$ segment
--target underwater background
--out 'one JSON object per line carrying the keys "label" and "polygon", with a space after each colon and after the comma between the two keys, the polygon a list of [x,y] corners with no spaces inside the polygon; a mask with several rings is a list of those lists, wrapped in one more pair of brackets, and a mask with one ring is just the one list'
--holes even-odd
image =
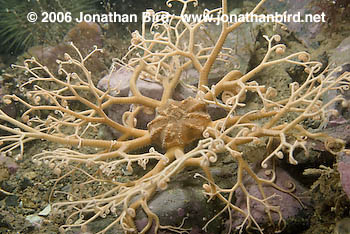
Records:
{"label": "underwater background", "polygon": [[[163,0],[140,0],[136,1],[118,0],[111,1],[85,0],[12,0],[0,0],[0,97],[10,93],[23,96],[18,89],[27,77],[22,71],[11,68],[11,64],[22,64],[25,59],[34,57],[52,71],[57,71],[58,66],[56,61],[64,58],[65,53],[73,53],[68,42],[74,42],[84,56],[88,55],[94,46],[103,49],[103,54],[92,58],[87,64],[96,84],[106,76],[112,65],[113,58],[120,58],[128,52],[132,32],[141,28],[142,13],[147,10],[177,12],[181,9],[181,5],[173,2],[173,7],[169,9]],[[262,13],[282,12],[325,13],[327,21],[319,23],[286,23],[287,30],[278,28],[272,23],[247,23],[241,26],[239,36],[231,38],[227,45],[232,47],[235,52],[233,56],[239,64],[239,71],[246,73],[259,64],[266,52],[266,42],[262,35],[280,34],[284,44],[289,48],[289,52],[306,51],[311,54],[313,60],[321,61],[324,66],[342,66],[342,73],[350,71],[350,0],[344,0],[268,0],[261,9]],[[297,168],[281,161],[279,166],[303,188],[302,196],[307,207],[303,210],[293,203],[284,202],[288,213],[287,226],[281,233],[331,233],[346,234],[350,232],[350,162],[346,155],[334,156],[327,152],[324,147],[314,144],[308,157],[300,150],[295,157],[298,162]],[[50,218],[49,196],[55,183],[55,176],[46,166],[38,167],[33,164],[30,157],[43,151],[52,149],[54,144],[43,141],[35,141],[28,144],[23,158],[17,158],[13,155],[0,154],[0,233],[59,233],[59,228],[65,221],[62,217]],[[137,22],[94,23],[62,22],[40,22],[44,16],[41,12],[70,12],[74,19],[82,12],[89,14],[107,14],[115,12],[122,15],[137,14]],[[297,66],[285,65],[270,67],[258,74],[257,78],[262,84],[271,85],[283,93],[291,82],[302,82],[306,79],[301,68]],[[343,139],[348,147],[350,140],[350,106],[338,107],[341,117],[333,120],[321,130],[334,137]],[[189,191],[181,187],[193,175],[189,172],[182,178],[177,178],[180,182],[170,189],[174,195],[155,197],[159,200],[152,205],[163,209],[164,201],[175,199],[178,191]],[[248,0],[228,0],[229,13],[249,12],[259,1]],[[193,229],[188,233],[226,233],[225,223],[229,217],[224,215],[215,224],[211,232],[205,232],[198,228],[204,222],[193,219]],[[224,184],[235,173],[229,160],[224,160],[217,172],[220,183]],[[69,233],[95,233],[113,221],[113,217],[95,220],[87,230],[78,229]],[[25,109],[17,103],[7,105],[0,100],[0,109],[13,118],[20,118]],[[216,210],[217,203],[206,204],[206,199],[200,198],[200,190],[193,190],[188,196],[203,201],[204,205],[196,211],[206,213],[209,217],[215,215],[209,210]],[[220,7],[222,1],[199,0],[198,7],[189,6],[189,12],[200,13],[206,8],[211,9]],[[115,139],[114,132],[108,128],[95,133],[104,139]],[[243,150],[250,155],[259,155],[264,150],[253,145]],[[306,121],[304,125],[313,129],[318,129],[321,123],[316,121]],[[31,23],[27,18],[30,11],[38,14],[38,21]],[[257,106],[253,99],[248,99],[245,112]],[[62,180],[59,187],[68,190],[71,182]],[[182,211],[181,202],[167,208]],[[121,229],[115,228],[106,233],[122,233]],[[217,36],[219,32],[207,30],[211,34]],[[324,99],[333,99],[330,94]],[[220,70],[224,68],[218,69],[217,76],[221,75]],[[0,129],[0,135],[7,135]],[[265,233],[273,233],[267,228]],[[198,186],[191,184],[184,187]],[[295,205],[299,208],[288,208]],[[57,17],[53,21],[60,21]],[[350,99],[350,95],[345,98]]]}

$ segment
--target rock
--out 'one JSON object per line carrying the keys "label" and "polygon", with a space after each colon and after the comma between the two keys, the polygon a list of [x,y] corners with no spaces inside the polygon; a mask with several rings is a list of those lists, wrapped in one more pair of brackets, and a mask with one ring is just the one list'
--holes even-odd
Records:
{"label": "rock", "polygon": [[[329,63],[331,68],[338,69],[334,72],[333,76],[338,77],[342,75],[346,72],[350,72],[350,37],[347,37],[334,49],[330,51],[329,56]],[[336,125],[342,117],[343,118],[349,121],[350,117],[350,112],[349,108],[350,104],[350,90],[345,90],[341,92],[337,90],[329,90],[324,96],[323,102],[326,103],[330,101],[338,95],[341,94],[345,99],[349,103],[345,107],[338,103],[334,103],[328,108],[337,110],[340,116],[333,116],[330,118],[330,122],[334,120]]]}
{"label": "rock", "polygon": [[[350,72],[350,37],[349,37],[345,39],[344,39],[338,46],[329,53],[330,57],[329,58],[329,63],[331,67],[337,69],[337,71],[333,73],[335,77],[338,77],[342,75],[346,72]],[[329,101],[341,93],[340,92],[336,90],[330,90],[325,96],[325,102]],[[335,103],[329,108],[332,109],[336,109],[341,114],[343,110],[344,112],[344,107],[343,107],[338,103],[339,104]],[[341,94],[342,94],[345,99],[345,100],[349,101],[350,99],[350,91],[348,90],[344,90]],[[346,113],[344,114],[348,115],[346,119],[350,118],[350,113]],[[348,109],[349,109],[347,105],[346,107]]]}
{"label": "rock", "polygon": [[[344,121],[350,120],[350,91],[346,89],[340,91],[338,90],[332,89],[323,95],[323,104],[327,103],[332,100],[338,95],[342,95],[345,100],[343,103],[337,102],[331,104],[328,108],[330,110],[337,110],[338,115],[334,115],[328,116],[328,122],[322,123],[322,127],[329,126],[334,126],[345,123]],[[332,50],[328,53],[329,57],[329,61],[330,69],[336,69],[334,70],[330,70],[332,76],[336,78],[342,75],[347,72],[350,72],[350,37],[343,40],[336,48]]]}
{"label": "rock", "polygon": [[190,88],[185,86],[184,84],[180,83],[179,83],[176,88],[175,90],[172,98],[177,101],[180,101],[186,99],[188,97],[194,97],[196,96],[196,92]]}
{"label": "rock", "polygon": [[102,30],[99,25],[99,24],[92,22],[82,22],[77,24],[71,29],[69,31],[65,37],[64,40],[67,42],[73,42],[79,49],[84,51],[86,53],[90,51],[93,47],[94,46],[98,46],[96,47],[101,48],[103,44],[103,39],[102,41],[103,34]]}
{"label": "rock", "polygon": [[[12,103],[6,105],[2,105],[1,108],[0,109],[6,114],[10,117],[12,118],[16,118],[17,115],[18,117],[17,111],[18,111],[16,107],[16,105],[13,101]],[[0,95],[1,100],[2,98],[2,96],[4,95]],[[2,104],[2,101],[0,101],[1,103]]]}
{"label": "rock", "polygon": [[9,216],[7,215],[0,214],[0,228],[6,228],[8,230],[13,230],[13,228],[11,224],[12,221],[13,223],[13,220],[10,220]]}
{"label": "rock", "polygon": [[[286,0],[282,1],[276,0],[266,1],[264,4],[265,9],[267,10],[268,14],[276,14],[274,13],[282,14],[285,12],[294,16],[300,14],[300,19],[303,20],[306,14],[310,14],[314,15],[316,14],[320,14],[318,7],[314,6],[310,7],[305,6],[311,6],[313,0],[297,0],[299,1],[292,0]],[[319,42],[317,37],[321,31],[322,23],[320,22],[312,22],[302,23],[294,19],[289,22],[284,22],[287,26],[289,31],[293,32],[297,39],[303,42],[305,45],[316,48],[319,47]]]}
{"label": "rock", "polygon": [[347,195],[350,200],[350,163],[340,162],[338,164],[338,170],[340,174],[340,178],[342,186],[344,191]]}
{"label": "rock", "polygon": [[350,232],[350,218],[345,218],[337,222],[336,226],[334,230],[334,234],[349,234]]}
{"label": "rock", "polygon": [[[104,77],[100,80],[97,86],[100,89],[106,91],[109,87],[112,89],[110,93],[112,96],[121,97],[133,96],[130,90],[130,80],[134,72],[125,68],[121,68]],[[158,100],[160,100],[163,91],[163,87],[158,83],[153,81],[141,79],[137,79],[136,86],[142,95]]]}
{"label": "rock", "polygon": [[49,203],[43,210],[38,213],[39,216],[48,216],[51,212],[52,211],[51,206]]}
{"label": "rock", "polygon": [[20,199],[15,195],[9,195],[11,196],[7,196],[5,199],[5,203],[7,207],[8,206],[14,207],[18,206],[19,202],[18,200]]}
{"label": "rock", "polygon": [[[87,56],[91,52],[95,46],[101,49],[103,42],[102,31],[97,23],[89,23],[83,22],[76,25],[69,31],[65,37],[64,41],[54,46],[34,46],[28,49],[27,53],[31,56],[36,58],[42,65],[46,66],[53,72],[57,72],[58,68],[57,60],[64,60],[64,54],[67,53],[74,58],[80,60],[80,58],[76,51],[71,47],[70,43],[73,42],[74,44],[79,50],[83,57]],[[105,67],[99,59],[97,55],[93,54],[85,63],[86,67],[88,67],[90,71],[101,71],[105,69]]]}
{"label": "rock", "polygon": [[36,178],[37,176],[37,174],[33,171],[28,171],[30,172],[26,172],[22,175],[25,175],[23,176],[30,180],[32,180]]}
{"label": "rock", "polygon": [[339,170],[341,184],[344,191],[350,200],[350,152],[344,151],[339,154],[338,162],[337,166],[338,172]]}
{"label": "rock", "polygon": [[0,184],[2,181],[6,181],[10,176],[10,175],[7,169],[6,169],[2,167],[0,167]]}
{"label": "rock", "polygon": [[[347,37],[334,49],[329,53],[330,57],[329,58],[329,63],[331,67],[337,69],[335,73],[334,71],[334,77],[338,77],[342,75],[346,72],[350,72],[350,37]],[[350,113],[348,104],[344,109],[344,107],[338,103],[339,104],[335,103],[329,108],[332,109],[336,109],[341,115],[345,117],[345,119],[350,119]],[[340,94],[338,90],[329,90],[325,96],[325,100],[324,102],[330,101],[332,99],[336,96]],[[342,94],[346,101],[350,103],[350,91],[348,90],[344,90],[341,94]],[[341,113],[344,112],[346,113]]]}
{"label": "rock", "polygon": [[[336,96],[341,95],[344,100],[344,101],[332,103],[328,108],[328,109],[337,111],[337,115],[330,115],[327,123],[327,127],[330,127],[342,125],[350,121],[350,91],[346,89],[341,90],[335,90],[333,89],[324,94],[323,101],[325,103],[327,103],[336,97]],[[338,66],[336,71],[333,75],[336,77],[338,77],[342,75],[347,72],[349,73],[350,71],[350,64],[343,64],[342,66]],[[350,77],[349,74],[348,77]]]}
{"label": "rock", "polygon": [[336,67],[342,65],[346,63],[349,63],[350,59],[350,37],[347,37],[334,49],[330,51],[330,55],[329,62],[332,66]]}
{"label": "rock", "polygon": [[32,186],[33,186],[33,182],[29,179],[26,177],[24,177],[22,181],[21,179],[20,186],[20,190],[22,190],[22,191],[26,189],[27,187]]}
{"label": "rock", "polygon": [[224,109],[219,107],[216,105],[210,104],[207,106],[207,110],[211,118],[211,120],[215,121],[216,120],[226,117],[228,113],[229,112]]}
{"label": "rock", "polygon": [[[183,100],[189,97],[194,97],[196,96],[196,92],[188,87],[186,87],[180,83],[176,88],[174,93],[173,95],[173,99],[179,101]],[[207,109],[208,113],[213,121],[226,117],[228,113],[228,111],[213,104],[209,104],[208,106],[207,104]]]}
{"label": "rock", "polygon": [[28,221],[33,227],[40,228],[40,226],[41,226],[43,222],[43,218],[37,215],[29,215],[26,217],[26,221]]}
{"label": "rock", "polygon": [[[133,71],[123,68],[120,69],[106,76],[100,80],[97,86],[100,90],[106,91],[109,87],[111,90],[110,95],[118,97],[122,97],[133,96],[130,90],[130,80],[132,77]],[[142,95],[152,98],[156,100],[160,100],[163,91],[163,87],[159,83],[138,79],[135,85]],[[128,104],[113,104],[108,110],[108,116],[112,119],[118,123],[122,124],[122,119],[124,113],[131,110],[135,106]],[[150,112],[150,113],[141,110],[136,117],[137,121],[136,127],[140,129],[147,129],[147,123],[154,119],[155,113]],[[114,136],[120,136],[120,133],[114,131]]]}
{"label": "rock", "polygon": [[[215,83],[228,73],[226,71],[238,70],[245,74],[248,70],[251,58],[255,49],[256,38],[258,34],[258,24],[250,23],[239,25],[239,27],[233,32],[229,34],[226,39],[223,47],[230,50],[224,50],[225,55],[222,57],[228,60],[225,62],[219,60],[215,61],[208,75],[209,85]],[[212,47],[219,37],[221,32],[221,27],[219,27],[214,23],[207,23],[203,29],[198,31],[195,36],[196,44],[200,44],[204,47]],[[191,67],[183,71],[181,79],[186,83],[192,85],[198,85],[199,72],[192,67]]]}
{"label": "rock", "polygon": [[[122,117],[123,113],[124,113],[130,110],[130,105],[115,104],[108,108],[107,113],[109,118],[110,118],[114,121],[118,123],[122,124]],[[121,136],[120,132],[116,131],[113,129],[111,129],[114,136],[117,137]]]}
{"label": "rock", "polygon": [[[169,183],[167,190],[162,191],[158,191],[156,195],[148,203],[149,208],[158,216],[162,225],[180,226],[180,225],[185,217],[184,228],[189,228],[191,233],[220,233],[222,215],[211,223],[208,228],[208,232],[204,232],[202,228],[206,223],[208,221],[220,211],[222,207],[217,198],[213,201],[207,202],[207,197],[204,196],[201,184],[195,182],[201,182],[198,180],[194,180],[183,175],[182,179]],[[135,220],[137,228],[140,230],[147,224],[147,218],[141,210],[137,215]],[[153,226],[149,232],[148,230],[147,234],[154,234],[154,227]],[[159,231],[159,233],[173,233],[166,230],[162,230],[163,232]]]}
{"label": "rock", "polygon": [[[0,182],[0,188],[4,191],[8,192],[9,193],[13,193],[14,189],[15,191],[15,186],[11,185],[8,180],[6,181],[4,181]],[[0,192],[0,201],[8,197],[9,196],[11,195]]]}
{"label": "rock", "polygon": [[132,76],[133,72],[130,70],[123,68],[121,68],[116,71],[112,72],[112,73],[107,75],[101,79],[98,83],[97,87],[102,90],[105,91],[110,87],[111,91],[110,90],[110,95],[115,96],[119,96],[124,97],[128,96],[129,92],[129,82]]}
{"label": "rock", "polygon": [[304,70],[304,67],[300,66],[291,66],[287,68],[286,71],[290,77],[291,77],[293,81],[298,82],[299,84],[303,84],[306,80],[308,75]]}
{"label": "rock", "polygon": [[5,168],[6,168],[9,173],[12,174],[16,173],[17,170],[19,166],[18,165],[13,158],[7,156],[3,153],[0,153],[0,165],[1,165]]}
{"label": "rock", "polygon": [[[266,197],[271,197],[268,200],[269,204],[275,206],[279,206],[283,219],[287,220],[290,219],[294,219],[303,209],[303,213],[306,213],[301,204],[298,200],[289,194],[280,191],[271,186],[265,185],[263,187]],[[282,188],[288,190],[290,183],[295,184],[295,190],[293,194],[301,197],[306,190],[303,186],[280,167],[276,167],[276,179],[275,183]],[[255,200],[251,199],[250,202],[251,214],[262,229],[263,228],[269,226],[269,220],[267,215],[265,206]],[[250,176],[246,176],[243,180],[246,189],[249,194],[260,199],[262,198],[258,187],[256,183]],[[236,205],[245,211],[247,211],[246,201],[246,195],[240,189],[235,192],[236,200]],[[232,212],[233,227],[237,227],[243,223],[245,217],[236,211]],[[266,169],[260,169],[257,174],[260,178],[271,179],[265,175]],[[271,212],[272,221],[276,223],[279,221],[279,217],[277,213]],[[304,205],[308,203],[304,198],[302,201]]]}

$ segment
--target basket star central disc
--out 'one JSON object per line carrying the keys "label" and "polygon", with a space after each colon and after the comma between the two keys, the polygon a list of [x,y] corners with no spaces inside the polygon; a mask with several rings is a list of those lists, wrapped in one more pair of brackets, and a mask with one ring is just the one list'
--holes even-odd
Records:
{"label": "basket star central disc", "polygon": [[163,148],[168,149],[177,146],[184,146],[202,137],[203,132],[211,121],[210,117],[207,111],[205,102],[204,102],[191,97],[181,101],[169,100],[164,106],[157,108],[157,117],[148,124],[148,128],[153,142],[160,144]]}

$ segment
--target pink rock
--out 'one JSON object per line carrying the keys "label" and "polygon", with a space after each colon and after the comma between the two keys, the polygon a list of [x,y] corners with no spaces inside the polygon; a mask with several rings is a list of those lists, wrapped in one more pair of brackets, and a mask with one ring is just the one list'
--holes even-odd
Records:
{"label": "pink rock", "polygon": [[[282,188],[288,190],[288,186],[292,183],[295,185],[295,189],[292,194],[299,197],[300,201],[290,194],[279,190],[267,184],[263,184],[262,188],[263,188],[266,197],[270,197],[267,202],[271,205],[279,207],[283,218],[286,219],[297,216],[303,208],[301,201],[305,206],[309,202],[305,199],[301,199],[302,195],[306,190],[300,183],[293,178],[284,170],[280,168],[276,168],[276,179],[275,183]],[[250,209],[251,215],[259,225],[260,227],[264,227],[270,223],[266,211],[266,207],[262,205],[262,203],[250,198]],[[247,174],[242,181],[248,193],[252,196],[262,199],[262,195],[256,182]],[[241,189],[238,189],[235,194],[236,200],[236,205],[246,212],[247,212],[247,198]],[[232,216],[232,227],[237,227],[243,223],[245,217],[236,211],[233,211]],[[275,223],[279,222],[280,218],[277,212],[271,212],[272,221]],[[265,174],[266,169],[260,169],[257,174],[260,178],[269,179]],[[256,226],[253,223],[252,226]]]}
{"label": "pink rock", "polygon": [[0,155],[0,165],[3,165],[6,169],[7,167],[8,172],[11,174],[17,173],[16,172],[19,166],[18,165],[13,158],[5,156],[2,152]]}
{"label": "pink rock", "polygon": [[128,96],[129,92],[129,83],[133,73],[132,71],[124,68],[120,68],[119,70],[115,71],[108,75],[107,75],[101,79],[98,83],[97,87],[102,90],[106,91],[109,87],[112,89],[118,89],[109,93],[113,96],[119,96],[124,97]]}
{"label": "pink rock", "polygon": [[[106,92],[109,86],[112,89],[110,93],[112,96],[121,97],[133,96],[130,89],[130,79],[132,78],[133,72],[130,70],[124,68],[120,68],[120,69],[106,76],[100,80],[97,87]],[[163,92],[163,87],[158,83],[141,79],[138,79],[136,83],[136,87],[142,95],[159,101]],[[122,117],[125,112],[130,110],[134,107],[129,104],[113,104],[108,110],[108,116],[112,119],[118,123],[122,124]],[[136,128],[141,129],[147,129],[147,125],[150,121],[154,119],[156,113],[145,113],[144,111],[140,111],[136,117],[137,121]],[[114,135],[118,137],[121,134],[113,131]]]}
{"label": "pink rock", "polygon": [[342,161],[338,163],[338,170],[340,174],[340,178],[342,186],[344,191],[347,195],[350,200],[350,163],[348,162],[342,162]]}

